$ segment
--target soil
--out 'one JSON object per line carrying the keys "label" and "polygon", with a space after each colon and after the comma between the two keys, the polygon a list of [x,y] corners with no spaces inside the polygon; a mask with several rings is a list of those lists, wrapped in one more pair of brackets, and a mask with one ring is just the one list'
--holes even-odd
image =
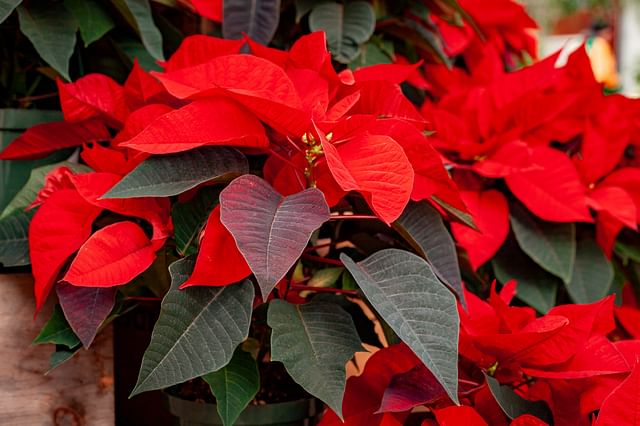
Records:
{"label": "soil", "polygon": [[[281,363],[277,362],[262,363],[259,368],[261,379],[261,387],[251,405],[263,405],[275,403],[292,401],[312,397],[293,380],[286,371]],[[211,392],[209,385],[203,379],[197,378],[172,387],[166,390],[171,394],[187,400],[199,402],[215,403],[215,398]]]}

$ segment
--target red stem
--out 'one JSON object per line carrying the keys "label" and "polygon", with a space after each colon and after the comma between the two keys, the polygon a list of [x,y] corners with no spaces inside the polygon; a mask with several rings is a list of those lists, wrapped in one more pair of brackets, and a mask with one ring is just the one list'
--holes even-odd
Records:
{"label": "red stem", "polygon": [[334,245],[336,243],[334,243],[332,242],[319,245],[318,245],[305,248],[304,252],[309,252],[318,249],[329,247]]}
{"label": "red stem", "polygon": [[296,291],[309,291],[311,292],[322,293],[341,294],[356,297],[358,296],[358,292],[354,290],[348,290],[333,288],[311,287],[313,286],[294,284],[293,283],[290,285],[290,289]]}
{"label": "red stem", "polygon": [[340,220],[344,219],[351,220],[379,220],[378,216],[372,215],[331,215],[329,220]]}
{"label": "red stem", "polygon": [[123,299],[125,300],[137,301],[146,302],[157,302],[162,301],[162,298],[156,297],[152,297],[132,296],[128,296]]}
{"label": "red stem", "polygon": [[344,265],[341,261],[334,259],[330,259],[312,255],[305,253],[303,253],[302,257],[308,260],[310,260],[326,264],[334,265],[339,266],[344,266]]}

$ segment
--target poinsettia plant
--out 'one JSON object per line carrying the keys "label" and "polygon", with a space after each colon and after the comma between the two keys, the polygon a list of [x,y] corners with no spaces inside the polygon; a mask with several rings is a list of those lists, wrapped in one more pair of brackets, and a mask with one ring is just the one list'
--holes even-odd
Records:
{"label": "poinsettia plant", "polygon": [[[582,47],[560,65],[559,54],[537,61],[532,19],[511,0],[485,2],[436,0],[389,5],[360,1],[297,6],[297,19],[316,31],[299,38],[286,50],[267,47],[278,21],[261,22],[261,31],[233,40],[200,35],[186,37],[158,72],[146,72],[137,62],[123,85],[102,74],[89,74],[69,83],[57,81],[64,121],[33,126],[6,148],[0,158],[10,160],[37,158],[62,149],[77,149],[78,159],[35,170],[29,182],[1,215],[0,230],[17,233],[28,223],[29,255],[35,282],[36,310],[55,292],[60,306],[35,341],[56,343],[55,365],[90,346],[100,328],[139,300],[162,299],[161,309],[132,394],[169,387],[201,377],[210,385],[224,423],[231,425],[260,388],[258,371],[280,363],[294,382],[329,406],[322,424],[403,424],[416,407],[427,407],[422,424],[589,424],[608,424],[637,415],[638,376],[638,330],[634,290],[640,288],[639,181],[634,139],[638,125],[637,102],[618,95],[604,96]],[[345,366],[359,351],[373,352],[360,375],[347,379]],[[370,323],[359,321],[365,310],[382,324],[383,333],[372,333]],[[411,47],[401,53],[389,49],[388,40],[407,40]],[[193,0],[194,9],[217,21],[222,17]],[[335,15],[358,26],[335,27]],[[229,376],[242,385],[230,388]],[[234,9],[225,1],[225,16]]]}

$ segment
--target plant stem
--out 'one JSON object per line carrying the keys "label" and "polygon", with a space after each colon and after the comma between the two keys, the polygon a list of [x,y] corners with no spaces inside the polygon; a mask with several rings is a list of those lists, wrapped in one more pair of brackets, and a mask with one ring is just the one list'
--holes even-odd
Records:
{"label": "plant stem", "polygon": [[158,302],[162,301],[162,298],[157,297],[153,297],[133,296],[128,296],[124,298],[124,300],[129,301],[153,302]]}
{"label": "plant stem", "polygon": [[343,220],[341,219],[350,220],[379,220],[378,216],[372,215],[343,215],[337,214],[339,215],[332,215],[330,216],[330,220]]}

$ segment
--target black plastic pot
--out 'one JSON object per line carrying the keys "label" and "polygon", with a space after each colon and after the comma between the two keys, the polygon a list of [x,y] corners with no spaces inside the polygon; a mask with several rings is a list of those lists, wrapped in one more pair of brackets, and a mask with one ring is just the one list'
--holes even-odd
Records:
{"label": "black plastic pot", "polygon": [[[322,411],[322,405],[317,399],[305,399],[295,401],[263,405],[250,405],[242,412],[235,424],[239,426],[259,425],[278,426],[312,426],[316,424]],[[172,395],[165,393],[168,402],[169,410],[176,419],[174,425],[179,426],[215,426],[223,424],[217,412],[215,404],[195,402],[182,399]]]}

